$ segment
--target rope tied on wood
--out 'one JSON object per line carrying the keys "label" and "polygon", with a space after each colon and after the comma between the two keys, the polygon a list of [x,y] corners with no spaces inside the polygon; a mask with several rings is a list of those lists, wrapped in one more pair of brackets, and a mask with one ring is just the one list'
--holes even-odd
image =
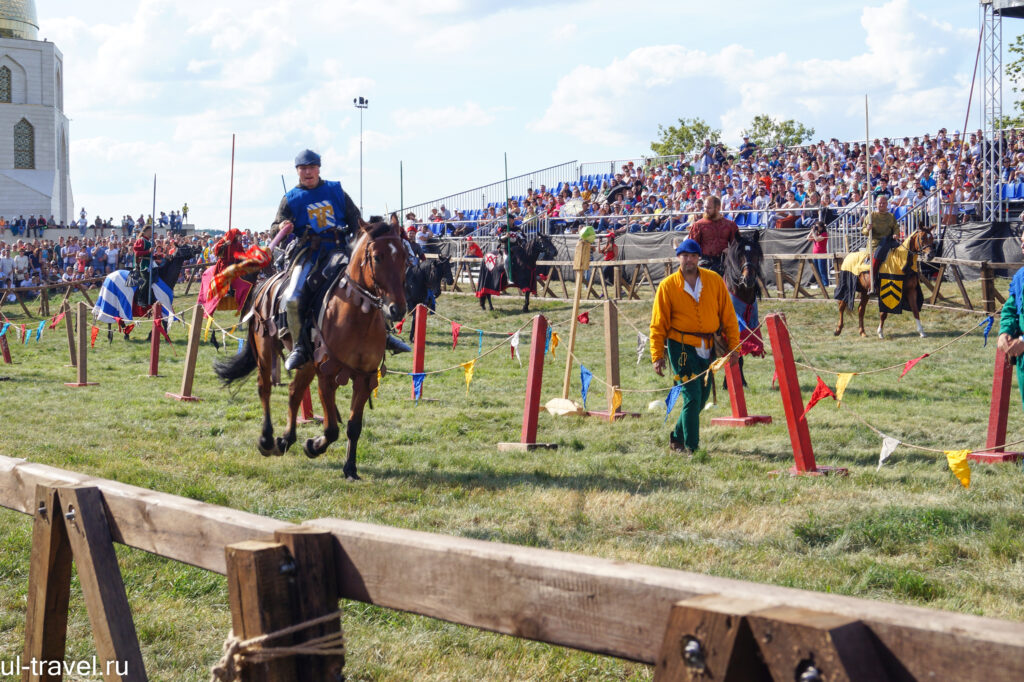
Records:
{"label": "rope tied on wood", "polygon": [[339,610],[322,616],[269,633],[245,640],[238,639],[231,631],[224,643],[222,656],[216,665],[211,668],[210,682],[235,682],[241,679],[242,670],[246,665],[263,663],[288,656],[306,655],[321,656],[345,656],[345,651],[343,630],[307,640],[299,644],[286,646],[266,646],[266,642],[340,618],[342,612]]}

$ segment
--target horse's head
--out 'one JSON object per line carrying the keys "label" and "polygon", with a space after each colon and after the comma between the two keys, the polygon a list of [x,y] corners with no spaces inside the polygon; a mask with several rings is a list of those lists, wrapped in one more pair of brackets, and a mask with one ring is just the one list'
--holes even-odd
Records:
{"label": "horse's head", "polygon": [[760,232],[755,232],[747,235],[742,234],[729,246],[726,256],[726,281],[730,286],[751,289],[756,289],[757,283],[757,278],[760,274],[763,257],[763,252],[759,242]]}
{"label": "horse's head", "polygon": [[438,259],[435,262],[435,268],[439,281],[449,286],[454,284],[453,270],[450,255],[439,255]]}
{"label": "horse's head", "polygon": [[404,287],[406,263],[406,250],[403,241],[404,237],[399,226],[390,224],[381,219],[372,219],[369,223],[359,221],[362,231],[354,249],[349,269],[349,276],[354,278],[358,283],[382,299],[384,305],[383,310],[395,322],[405,317],[407,309]]}
{"label": "horse's head", "polygon": [[921,226],[911,237],[908,250],[917,255],[919,259],[928,262],[937,254],[937,242],[934,236],[931,226]]}
{"label": "horse's head", "polygon": [[555,260],[558,254],[556,246],[548,235],[539,233],[536,238],[536,243],[540,249],[539,254],[539,260]]}

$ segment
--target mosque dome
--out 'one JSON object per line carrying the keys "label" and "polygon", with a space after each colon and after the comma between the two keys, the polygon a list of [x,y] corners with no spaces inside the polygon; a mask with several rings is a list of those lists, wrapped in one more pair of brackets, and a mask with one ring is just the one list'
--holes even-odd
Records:
{"label": "mosque dome", "polygon": [[38,23],[36,9],[34,0],[0,0],[0,38],[13,38],[31,40],[38,40]]}

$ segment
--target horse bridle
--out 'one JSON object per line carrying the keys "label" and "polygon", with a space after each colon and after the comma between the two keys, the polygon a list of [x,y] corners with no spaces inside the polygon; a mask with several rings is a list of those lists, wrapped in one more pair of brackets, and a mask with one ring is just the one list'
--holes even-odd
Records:
{"label": "horse bridle", "polygon": [[399,243],[399,248],[405,249],[401,237],[390,232],[375,238],[370,238],[368,233],[364,249],[363,265],[360,266],[360,271],[368,262],[370,273],[370,280],[373,284],[371,290],[347,277],[347,284],[368,299],[374,307],[384,312],[387,305],[384,299],[379,293],[379,289],[376,283],[376,275],[373,260],[370,256],[370,248],[372,244],[387,241],[395,241]]}

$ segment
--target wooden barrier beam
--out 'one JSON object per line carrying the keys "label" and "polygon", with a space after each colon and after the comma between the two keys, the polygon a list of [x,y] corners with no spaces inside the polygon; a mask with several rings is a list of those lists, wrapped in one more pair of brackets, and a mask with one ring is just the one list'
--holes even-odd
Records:
{"label": "wooden barrier beam", "polygon": [[740,366],[737,358],[732,358],[725,366],[724,374],[727,382],[732,415],[728,417],[716,417],[711,419],[711,424],[715,426],[744,427],[759,424],[772,424],[772,417],[768,415],[748,415],[747,410]]}
{"label": "wooden barrier beam", "polygon": [[75,363],[77,370],[77,382],[65,383],[65,385],[71,387],[81,387],[98,385],[97,382],[89,382],[87,378],[87,367],[88,335],[89,321],[86,303],[80,301],[77,305],[77,359]]}
{"label": "wooden barrier beam", "polygon": [[65,315],[64,322],[65,323],[70,361],[69,367],[77,367],[77,356],[74,327],[72,323],[72,319],[70,306],[66,299],[62,304],[62,311]]}
{"label": "wooden barrier beam", "polygon": [[192,395],[192,391],[199,348],[201,340],[201,326],[206,313],[201,305],[196,305],[194,309],[191,324],[189,331],[188,344],[185,355],[182,382],[180,393],[167,392],[165,396],[181,401],[199,401],[198,397]]}
{"label": "wooden barrier beam", "polygon": [[163,328],[162,317],[162,305],[158,302],[154,302],[151,315],[153,324],[150,336],[150,344],[151,342],[149,368],[147,377],[159,377],[158,369],[159,367],[160,342]]}
{"label": "wooden barrier beam", "polygon": [[[426,325],[428,310],[424,304],[418,304],[414,310],[413,331],[414,336],[413,349],[413,373],[423,373],[425,364],[425,347]],[[415,380],[411,388],[411,399],[416,400]],[[423,388],[421,384],[420,398],[423,399]]]}
{"label": "wooden barrier beam", "polygon": [[[1024,623],[761,584],[548,550],[323,518],[304,524],[331,532],[337,542],[339,596],[494,631],[651,664],[657,661],[672,606],[681,600],[714,593],[728,599],[749,600],[826,612],[858,619],[868,627],[883,648],[906,670],[906,679],[976,679],[979,661],[983,661],[986,679],[1010,682],[1024,678]],[[272,540],[276,530],[294,528],[292,524],[145,489],[0,456],[0,505],[31,515],[37,507],[36,485],[87,484],[102,490],[114,541],[221,573],[226,571],[225,546],[248,539]]]}

